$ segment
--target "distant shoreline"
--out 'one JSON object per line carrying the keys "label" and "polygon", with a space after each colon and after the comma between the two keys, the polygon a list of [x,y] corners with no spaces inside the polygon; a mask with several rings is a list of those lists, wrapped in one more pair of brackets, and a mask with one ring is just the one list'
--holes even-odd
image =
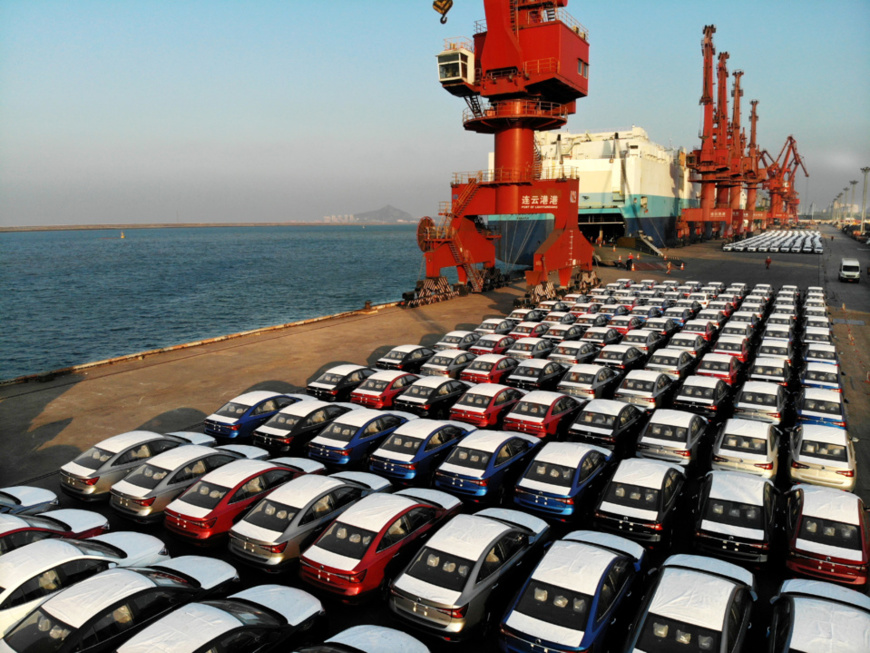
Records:
{"label": "distant shoreline", "polygon": [[339,223],[313,222],[254,223],[243,223],[239,222],[227,223],[152,223],[108,225],[64,225],[0,227],[0,233],[21,232],[54,231],[103,230],[124,230],[174,228],[201,228],[224,227],[288,227],[311,226],[348,227],[394,225],[412,225],[412,222],[373,222]]}

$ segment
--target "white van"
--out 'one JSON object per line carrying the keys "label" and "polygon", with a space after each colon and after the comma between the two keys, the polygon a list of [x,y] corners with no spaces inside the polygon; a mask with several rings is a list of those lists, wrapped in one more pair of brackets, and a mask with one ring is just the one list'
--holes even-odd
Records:
{"label": "white van", "polygon": [[851,281],[860,282],[860,265],[858,260],[853,258],[842,258],[839,273],[839,281]]}

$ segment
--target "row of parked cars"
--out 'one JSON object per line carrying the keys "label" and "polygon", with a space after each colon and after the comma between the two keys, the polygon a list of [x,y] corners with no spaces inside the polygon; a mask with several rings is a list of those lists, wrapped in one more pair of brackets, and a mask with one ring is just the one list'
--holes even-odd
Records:
{"label": "row of parked cars", "polygon": [[819,230],[778,230],[776,231],[767,231],[761,234],[739,241],[723,245],[723,251],[734,252],[761,252],[784,253],[822,254],[824,250],[823,240]]}
{"label": "row of parked cars", "polygon": [[[381,371],[355,366],[314,381],[307,395],[242,395],[210,417],[212,434],[125,434],[103,442],[80,457],[94,466],[63,470],[82,485],[64,480],[61,487],[77,498],[111,497],[112,507],[133,520],[163,519],[168,530],[187,539],[209,541],[228,534],[229,548],[240,561],[281,570],[295,566],[311,590],[350,600],[380,595],[407,627],[446,639],[462,639],[480,632],[496,634],[504,651],[581,650],[606,638],[609,624],[618,616],[630,625],[625,650],[671,651],[689,643],[692,650],[741,650],[750,618],[755,578],[738,565],[764,566],[770,560],[778,527],[788,530],[788,567],[796,574],[857,585],[866,584],[867,530],[860,501],[848,492],[800,484],[781,497],[760,458],[744,473],[716,467],[690,492],[682,446],[695,434],[709,443],[716,427],[731,425],[728,444],[752,452],[756,444],[748,428],[776,429],[760,415],[711,420],[701,408],[652,406],[645,402],[524,388],[498,383],[464,383],[467,414],[441,420],[419,415],[428,408],[397,410],[402,391],[386,397],[391,382],[358,392]],[[812,581],[787,581],[777,599],[778,631],[771,635],[771,650],[799,650],[794,636],[808,621],[794,621],[796,601],[805,594],[846,605],[856,614],[849,627],[866,621],[869,608],[846,589]],[[589,297],[577,297],[576,317],[643,307],[664,309],[668,293],[702,291],[693,284],[687,289],[637,288],[625,281]],[[803,324],[812,308],[811,294],[713,285],[707,305],[731,294],[740,295],[740,309],[755,306],[754,297],[767,297],[756,328],[766,328],[787,295],[796,300],[795,324]],[[670,557],[650,583],[644,581],[650,550],[665,548],[676,524],[692,522],[694,550],[707,555]],[[138,472],[135,481],[167,489],[166,496],[133,497],[159,509],[140,513],[122,501],[132,495],[122,483]],[[633,448],[619,450],[623,440],[585,440],[579,434],[603,435],[624,419],[643,426]],[[567,430],[536,428],[558,406],[537,394],[555,395],[574,409]],[[494,423],[476,426],[475,405],[502,398],[516,407]],[[523,320],[536,325],[555,314],[563,325],[576,307],[553,304]],[[622,378],[650,370],[620,368],[624,361],[607,358],[588,364]],[[151,650],[172,626],[144,629],[139,650]],[[591,526],[550,544],[554,526],[563,521]],[[280,415],[285,442],[257,436]],[[468,353],[485,335],[447,334]],[[420,380],[418,370],[391,369],[409,390]],[[419,346],[409,346],[384,358],[413,361]],[[46,621],[35,620],[29,633],[62,632]],[[102,486],[102,475],[130,463],[121,478]],[[0,493],[0,503],[13,505],[26,489]],[[321,429],[302,435],[293,429],[308,418]],[[192,446],[210,451],[192,459],[177,455]],[[346,396],[331,393],[359,371]],[[444,373],[428,377],[441,382],[463,382]],[[196,435],[233,442],[229,446],[195,439]],[[368,439],[374,440],[363,456],[353,451]],[[539,559],[546,544],[546,553],[529,576],[522,570]],[[607,402],[616,413],[594,409],[597,401]],[[479,504],[491,505],[473,514],[457,514]],[[677,374],[670,381],[684,386],[690,377]],[[588,342],[598,357],[607,347]],[[797,376],[782,387],[797,389]],[[520,364],[518,357],[497,355]],[[639,606],[630,599],[645,595]]]}

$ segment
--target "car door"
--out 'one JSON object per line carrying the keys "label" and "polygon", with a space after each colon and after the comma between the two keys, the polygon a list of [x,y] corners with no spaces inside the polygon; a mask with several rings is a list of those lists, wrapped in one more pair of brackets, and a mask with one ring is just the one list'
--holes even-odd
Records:
{"label": "car door", "polygon": [[435,508],[427,506],[420,506],[413,509],[395,519],[387,528],[376,549],[377,553],[389,552],[389,558],[384,570],[386,582],[407,564],[408,560],[416,551],[421,542],[427,538],[437,515]]}
{"label": "car door", "polygon": [[94,650],[111,650],[129,638],[131,630],[139,628],[184,602],[187,597],[182,592],[156,587],[138,593],[113,604],[92,617],[81,627],[79,635],[80,643],[68,650],[84,653]]}

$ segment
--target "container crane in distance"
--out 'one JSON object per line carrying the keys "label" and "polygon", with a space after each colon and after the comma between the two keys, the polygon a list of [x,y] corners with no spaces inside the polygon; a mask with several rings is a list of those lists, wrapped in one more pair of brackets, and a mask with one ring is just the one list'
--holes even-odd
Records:
{"label": "container crane in distance", "polygon": [[[456,267],[460,282],[480,292],[497,276],[496,259],[528,267],[525,279],[535,295],[557,278],[561,286],[569,286],[579,273],[591,279],[593,248],[578,229],[578,182],[566,176],[545,177],[535,145],[535,131],[559,129],[575,111],[576,100],[587,95],[589,50],[586,29],[565,12],[566,0],[484,0],[486,21],[478,21],[473,39],[446,39],[444,50],[437,57],[440,83],[445,90],[467,102],[462,121],[467,131],[494,136],[494,154],[490,169],[467,173],[455,173],[451,186],[451,199],[440,206],[440,223],[426,216],[418,225],[418,244],[424,253],[427,280],[439,279],[443,268]],[[436,0],[433,5],[444,21],[453,1]]]}

